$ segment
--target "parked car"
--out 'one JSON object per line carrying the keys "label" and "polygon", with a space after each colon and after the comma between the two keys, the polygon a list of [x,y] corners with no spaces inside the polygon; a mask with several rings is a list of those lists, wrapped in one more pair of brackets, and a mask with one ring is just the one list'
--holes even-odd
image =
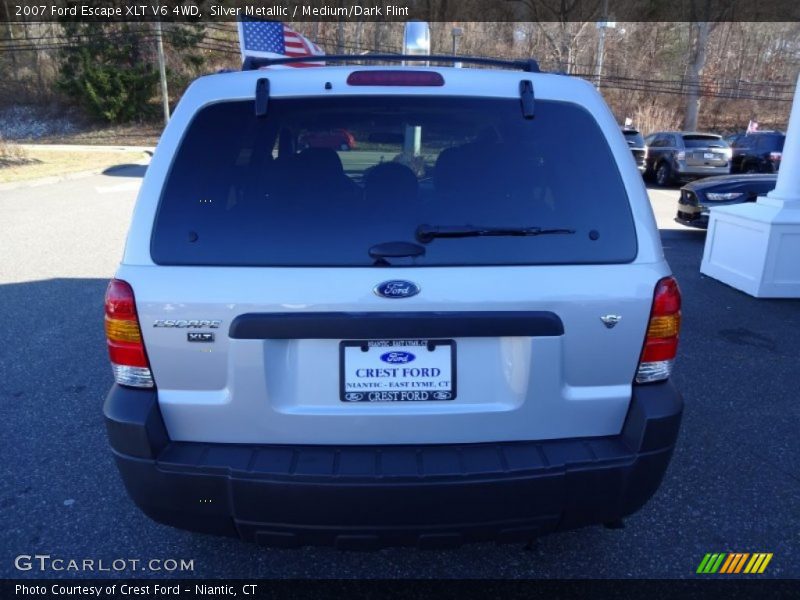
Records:
{"label": "parked car", "polygon": [[732,145],[732,173],[777,173],[780,166],[786,134],[778,131],[760,131],[737,136]]}
{"label": "parked car", "polygon": [[729,146],[733,147],[739,139],[747,135],[747,132],[739,132],[727,135],[723,138]]}
{"label": "parked car", "polygon": [[731,149],[721,136],[708,133],[667,131],[650,134],[645,140],[648,150],[646,164],[646,176],[653,177],[659,186],[668,186],[680,181],[685,181],[702,177],[726,174],[730,174]]}
{"label": "parked car", "polygon": [[[681,303],[679,288],[665,259],[647,195],[610,111],[597,90],[580,79],[539,74],[535,64],[495,61],[505,69],[359,65],[257,70],[200,77],[186,90],[162,136],[142,183],[121,264],[108,288],[105,303],[107,344],[115,380],[104,406],[110,444],[129,495],[149,517],[172,526],[234,536],[267,545],[329,545],[357,550],[395,545],[434,547],[486,540],[513,541],[590,524],[613,523],[639,509],[658,488],[676,444],[683,402],[670,377],[678,345]],[[381,139],[380,152],[364,147],[341,156],[331,148],[295,148],[298,131],[315,129],[359,131],[364,140]],[[421,174],[390,157],[411,151]]]}
{"label": "parked car", "polygon": [[640,172],[644,173],[646,166],[647,148],[642,134],[636,129],[628,127],[623,127],[622,131],[627,143],[630,148],[635,161]]}
{"label": "parked car", "polygon": [[305,147],[320,148],[328,148],[336,150],[353,150],[356,146],[356,140],[352,133],[344,129],[332,129],[334,130],[310,131],[300,135],[299,141],[301,146]]}
{"label": "parked car", "polygon": [[738,174],[733,175],[714,177],[704,179],[690,183],[682,187],[678,203],[676,221],[686,225],[701,228],[708,228],[709,209],[713,207],[754,201],[761,196],[773,190],[777,181],[777,175],[771,174]]}

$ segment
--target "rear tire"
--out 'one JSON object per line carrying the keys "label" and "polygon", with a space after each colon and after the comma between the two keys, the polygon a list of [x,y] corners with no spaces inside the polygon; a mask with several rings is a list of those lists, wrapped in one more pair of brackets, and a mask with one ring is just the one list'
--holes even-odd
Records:
{"label": "rear tire", "polygon": [[743,173],[750,174],[759,173],[760,171],[757,167],[756,165],[751,164],[747,164],[742,168]]}
{"label": "rear tire", "polygon": [[656,182],[659,186],[664,187],[670,186],[673,182],[673,177],[672,170],[669,164],[665,162],[663,162],[658,165],[655,175]]}

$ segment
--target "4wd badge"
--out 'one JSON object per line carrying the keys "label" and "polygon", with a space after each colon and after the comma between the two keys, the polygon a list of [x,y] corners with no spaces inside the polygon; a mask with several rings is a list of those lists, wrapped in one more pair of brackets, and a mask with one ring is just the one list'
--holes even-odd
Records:
{"label": "4wd badge", "polygon": [[613,328],[621,321],[622,317],[619,315],[608,314],[610,315],[606,315],[599,317],[604,324],[609,329]]}

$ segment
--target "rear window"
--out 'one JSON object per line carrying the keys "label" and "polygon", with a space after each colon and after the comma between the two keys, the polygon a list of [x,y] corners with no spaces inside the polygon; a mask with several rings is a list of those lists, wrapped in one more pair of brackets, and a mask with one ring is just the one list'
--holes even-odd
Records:
{"label": "rear window", "polygon": [[757,148],[760,150],[781,152],[784,146],[785,136],[779,135],[764,135],[759,137],[757,144]]}
{"label": "rear window", "polygon": [[718,136],[708,135],[683,135],[684,144],[686,148],[716,147],[717,148],[727,148],[728,146],[727,142]]}
{"label": "rear window", "polygon": [[[369,266],[377,263],[369,249],[392,241],[419,245],[426,250],[423,256],[386,258],[382,264],[411,266],[614,263],[634,260],[636,253],[636,235],[628,199],[618,168],[601,130],[588,112],[573,104],[536,100],[534,120],[523,119],[519,100],[440,97],[360,97],[270,99],[267,116],[256,118],[252,101],[225,102],[206,106],[193,119],[174,158],[162,192],[150,247],[154,262],[166,265],[284,266]],[[424,244],[415,234],[421,226],[451,228],[549,228],[574,231],[549,235],[436,238]]]}
{"label": "rear window", "polygon": [[645,142],[643,137],[641,133],[637,131],[631,130],[622,130],[626,140],[631,147],[641,148],[645,146]]}

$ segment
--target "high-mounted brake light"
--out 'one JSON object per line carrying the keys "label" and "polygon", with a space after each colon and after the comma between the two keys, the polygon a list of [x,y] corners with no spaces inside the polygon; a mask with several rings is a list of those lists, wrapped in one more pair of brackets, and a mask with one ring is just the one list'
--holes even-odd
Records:
{"label": "high-mounted brake light", "polygon": [[677,352],[681,318],[681,300],[680,291],[676,280],[672,277],[660,279],[655,288],[652,308],[644,345],[635,379],[636,383],[647,383],[665,380],[670,376]]}
{"label": "high-mounted brake light", "polygon": [[421,71],[403,71],[377,70],[375,71],[355,71],[350,74],[347,79],[347,84],[351,86],[407,86],[411,87],[416,86],[443,86],[445,82],[443,77],[439,72]]}
{"label": "high-mounted brake light", "polygon": [[154,382],[145,350],[137,315],[133,290],[126,281],[112,279],[108,286],[105,298],[105,329],[109,354],[116,382],[122,385],[137,387],[154,387]]}

